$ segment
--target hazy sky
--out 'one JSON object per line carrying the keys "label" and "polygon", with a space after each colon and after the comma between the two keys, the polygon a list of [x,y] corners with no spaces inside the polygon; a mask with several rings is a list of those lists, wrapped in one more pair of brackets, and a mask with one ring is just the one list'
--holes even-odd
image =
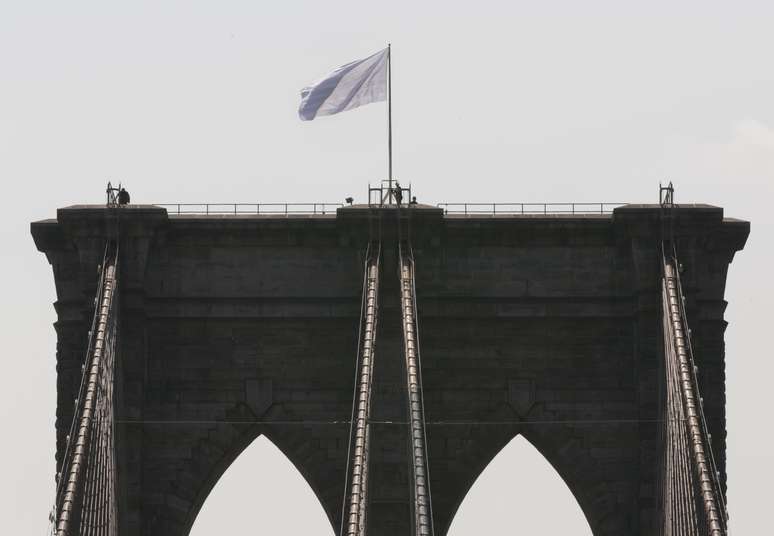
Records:
{"label": "hazy sky", "polygon": [[[0,492],[3,526],[8,534],[43,534],[53,489],[55,385],[54,283],[49,265],[31,242],[29,221],[55,216],[55,208],[81,202],[102,202],[106,180],[124,181],[136,202],[339,201],[350,194],[363,201],[368,183],[386,177],[386,106],[379,104],[303,124],[296,116],[300,88],[333,68],[393,43],[395,173],[404,183],[411,182],[420,201],[566,201],[657,202],[658,181],[675,181],[678,201],[721,204],[727,215],[752,220],[751,239],[732,264],[726,293],[729,503],[735,532],[751,535],[768,521],[774,465],[774,430],[768,424],[774,353],[767,342],[774,285],[769,275],[774,259],[774,69],[774,2],[649,1],[522,2],[363,2],[44,2],[0,1],[0,176],[5,197],[0,215],[3,250],[0,319],[4,360],[0,381],[0,416],[4,424],[0,452],[5,472]],[[504,535],[508,519],[528,534],[541,534],[538,526],[530,527],[517,497],[507,502],[529,448],[513,443],[498,461],[500,471],[486,472],[462,507],[456,536],[473,533],[461,525]],[[253,446],[238,463],[243,473],[264,475],[239,482],[228,475],[214,493],[248,494],[284,475],[267,442]],[[276,503],[253,502],[253,515],[239,533],[284,533],[281,496]],[[585,534],[572,501],[538,501],[537,517],[567,519],[565,534]],[[319,507],[311,501],[304,534],[326,534]],[[214,497],[206,517],[233,518],[227,503]],[[478,497],[498,495],[503,516],[481,508]],[[550,472],[529,485],[555,485]],[[510,486],[497,477],[513,470]]]}

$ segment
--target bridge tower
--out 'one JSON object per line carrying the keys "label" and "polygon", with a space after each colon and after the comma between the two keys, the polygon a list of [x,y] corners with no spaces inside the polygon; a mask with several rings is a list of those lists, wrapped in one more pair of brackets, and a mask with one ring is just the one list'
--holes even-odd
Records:
{"label": "bridge tower", "polygon": [[57,462],[59,478],[55,526],[58,536],[82,534],[185,536],[214,484],[241,451],[263,433],[294,463],[319,498],[337,535],[444,534],[467,491],[492,458],[518,433],[528,439],[556,469],[576,497],[595,535],[645,534],[725,534],[725,416],[724,293],[727,268],[748,237],[749,223],[725,217],[720,207],[676,204],[672,200],[658,205],[584,206],[369,204],[365,205],[87,206],[60,208],[55,219],[32,223],[34,241],[52,265],[57,290]]}

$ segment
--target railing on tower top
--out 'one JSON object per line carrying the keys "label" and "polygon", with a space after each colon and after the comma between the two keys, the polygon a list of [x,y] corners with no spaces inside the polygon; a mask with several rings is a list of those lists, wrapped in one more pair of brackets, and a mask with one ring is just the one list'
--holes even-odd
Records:
{"label": "railing on tower top", "polygon": [[525,215],[550,214],[590,215],[597,214],[611,214],[615,208],[625,205],[627,203],[438,203],[438,207],[444,209],[444,214],[463,214],[467,215],[484,214],[499,214],[508,215],[521,214]]}
{"label": "railing on tower top", "polygon": [[336,209],[343,207],[344,203],[164,203],[155,205],[166,209],[169,214],[184,215],[253,215],[257,214],[266,215],[316,215],[335,214]]}
{"label": "railing on tower top", "polygon": [[377,207],[404,205],[411,205],[416,204],[416,200],[412,194],[411,182],[407,188],[400,185],[399,181],[394,181],[382,180],[380,186],[368,186],[368,203],[369,207]]}
{"label": "railing on tower top", "polygon": [[[170,215],[325,215],[334,214],[338,208],[344,207],[345,203],[157,203],[153,205],[165,208]],[[445,214],[452,215],[596,215],[611,214],[615,208],[623,206],[627,203],[439,203],[435,206],[443,209]],[[372,188],[369,192],[369,206],[396,206],[395,201],[389,199],[382,188]],[[414,203],[410,188],[401,188],[404,207],[411,207]]]}

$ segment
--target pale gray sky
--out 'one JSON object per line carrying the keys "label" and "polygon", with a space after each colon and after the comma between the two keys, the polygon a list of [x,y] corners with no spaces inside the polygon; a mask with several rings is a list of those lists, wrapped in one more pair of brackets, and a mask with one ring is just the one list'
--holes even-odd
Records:
{"label": "pale gray sky", "polygon": [[[393,43],[395,171],[404,182],[411,181],[421,201],[656,201],[659,181],[674,180],[679,202],[709,202],[725,207],[728,215],[753,221],[749,245],[732,263],[727,290],[727,357],[729,505],[736,533],[753,533],[769,519],[769,480],[774,478],[774,430],[766,425],[774,364],[767,340],[774,239],[774,70],[774,3],[694,1],[479,2],[313,2],[45,2],[0,2],[0,174],[5,200],[0,211],[3,250],[0,319],[5,360],[0,375],[0,416],[4,425],[0,450],[6,472],[0,492],[3,525],[8,534],[43,534],[53,489],[55,384],[54,288],[50,267],[34,247],[28,231],[29,221],[53,216],[57,207],[83,202],[101,202],[106,180],[124,181],[136,202],[339,201],[349,194],[363,200],[367,184],[385,177],[385,105],[379,104],[304,124],[296,116],[299,88],[335,67]],[[538,526],[528,527],[518,503],[501,497],[503,516],[478,507],[480,494],[508,493],[493,470],[484,474],[460,512],[458,536],[472,531],[506,533],[508,519],[526,533],[541,534]],[[239,533],[271,531],[286,519],[278,505],[254,503],[250,524]],[[572,517],[578,507],[569,499],[535,506],[540,514],[567,520],[566,534],[585,534],[588,529]],[[268,462],[273,447],[255,444],[238,463],[266,475],[283,465]],[[530,449],[514,443],[496,463],[518,472]],[[229,475],[215,491],[236,495],[271,482],[266,476],[233,485]],[[311,501],[304,534],[326,534],[320,507]],[[205,514],[223,520],[237,515],[215,497]],[[538,480],[551,488],[550,472]]]}

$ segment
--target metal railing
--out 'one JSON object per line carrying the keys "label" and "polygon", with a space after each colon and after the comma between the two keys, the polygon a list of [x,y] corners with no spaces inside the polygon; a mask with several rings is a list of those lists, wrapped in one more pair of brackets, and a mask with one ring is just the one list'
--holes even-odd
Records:
{"label": "metal railing", "polygon": [[270,215],[316,215],[335,214],[336,209],[345,206],[341,203],[164,203],[155,205],[166,209],[169,214],[184,215],[247,215],[251,214]]}
{"label": "metal railing", "polygon": [[556,214],[586,215],[601,214],[611,214],[615,208],[625,205],[627,203],[438,203],[438,207],[444,209],[444,214],[489,214],[493,215],[497,214],[510,215],[519,214],[523,215]]}
{"label": "metal railing", "polygon": [[369,207],[393,207],[402,204],[406,206],[412,205],[415,201],[412,195],[411,182],[407,187],[401,187],[398,181],[394,181],[394,185],[391,184],[392,181],[382,180],[380,186],[372,187],[369,182],[368,193],[368,203]]}
{"label": "metal railing", "polygon": [[[337,209],[346,206],[342,203],[160,203],[155,205],[166,209],[169,214],[180,215],[317,215],[335,214]],[[615,208],[625,205],[627,203],[439,203],[435,206],[443,209],[445,214],[486,215],[554,215],[561,214],[578,215],[611,214]],[[409,189],[402,190],[410,192]]]}

